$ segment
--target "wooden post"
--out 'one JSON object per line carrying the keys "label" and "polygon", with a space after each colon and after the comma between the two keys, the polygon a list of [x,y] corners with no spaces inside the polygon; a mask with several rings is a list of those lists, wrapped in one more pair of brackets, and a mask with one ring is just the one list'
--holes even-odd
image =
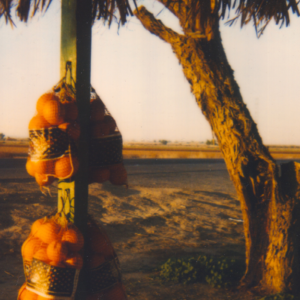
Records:
{"label": "wooden post", "polygon": [[[81,132],[78,144],[78,152],[79,168],[77,173],[73,182],[59,182],[58,186],[59,190],[58,199],[58,209],[64,207],[65,211],[69,213],[70,218],[85,236],[85,230],[87,222],[88,196],[88,157],[89,135],[89,118],[90,114],[89,110],[90,96],[91,50],[91,16],[92,0],[62,0],[61,33],[61,61],[60,63],[61,77],[65,76],[66,62],[71,60],[72,64],[72,75],[76,82],[76,98],[79,114],[79,120]],[[75,299],[85,300],[86,296],[84,277],[84,271],[80,277],[76,297]]]}

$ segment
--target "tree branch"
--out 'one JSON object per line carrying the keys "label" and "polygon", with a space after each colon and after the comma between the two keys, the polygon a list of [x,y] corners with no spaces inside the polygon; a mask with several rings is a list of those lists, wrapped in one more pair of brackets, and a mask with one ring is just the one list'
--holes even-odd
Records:
{"label": "tree branch", "polygon": [[157,36],[166,42],[171,43],[172,45],[172,41],[177,40],[177,41],[182,38],[184,38],[185,37],[177,33],[171,29],[165,26],[161,21],[156,19],[153,14],[152,14],[143,6],[139,6],[138,9],[134,11],[134,15],[138,18],[145,28],[153,34]]}
{"label": "tree branch", "polygon": [[[179,5],[180,4],[175,1],[162,0],[158,0],[158,2],[159,2],[163,5],[172,13],[173,13],[179,20],[181,15],[178,15]],[[181,6],[185,9],[184,3],[182,3]]]}

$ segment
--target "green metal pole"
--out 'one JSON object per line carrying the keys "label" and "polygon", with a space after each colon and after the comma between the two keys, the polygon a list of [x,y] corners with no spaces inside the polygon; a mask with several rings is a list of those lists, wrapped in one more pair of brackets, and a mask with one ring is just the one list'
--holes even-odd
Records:
{"label": "green metal pole", "polygon": [[[81,132],[78,144],[78,152],[79,168],[74,181],[69,183],[60,182],[58,186],[59,190],[58,201],[58,209],[61,204],[61,197],[69,198],[68,208],[72,211],[73,220],[75,224],[85,236],[85,232],[87,221],[88,199],[88,157],[89,135],[89,124],[90,114],[89,110],[90,96],[91,51],[91,28],[92,22],[91,20],[92,0],[62,0],[61,33],[61,58],[60,67],[61,77],[65,76],[66,61],[72,61],[72,75],[76,82],[76,98],[79,114],[79,120]],[[85,272],[82,270],[78,285],[75,300],[84,300],[86,296]]]}
{"label": "green metal pole", "polygon": [[66,62],[69,61],[72,63],[72,67],[73,73],[72,75],[76,82],[77,59],[76,42],[77,38],[76,31],[76,0],[62,0],[61,13],[61,38],[60,73],[61,78],[65,76],[66,68]]}

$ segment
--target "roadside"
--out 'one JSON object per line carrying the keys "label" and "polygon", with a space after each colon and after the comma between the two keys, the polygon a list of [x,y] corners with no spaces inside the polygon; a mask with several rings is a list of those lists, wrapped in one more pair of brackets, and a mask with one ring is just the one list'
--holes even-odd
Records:
{"label": "roadside", "polygon": [[[176,161],[180,163],[165,161],[147,163],[148,160],[130,160],[126,166],[129,176],[129,189],[108,184],[90,184],[89,189],[89,210],[93,217],[105,227],[120,260],[123,278],[129,300],[193,300],[197,299],[208,300],[214,299],[253,300],[258,298],[250,294],[239,291],[222,288],[214,288],[206,283],[197,283],[185,285],[173,283],[163,284],[157,278],[157,268],[171,257],[178,257],[203,253],[217,257],[224,256],[244,260],[244,240],[240,209],[234,188],[229,178],[224,162],[220,160]],[[51,186],[51,196],[43,196],[33,178],[23,173],[25,159],[21,160],[1,160],[0,177],[0,286],[1,293],[0,299],[16,300],[18,288],[22,285],[24,278],[20,249],[30,230],[30,226],[35,220],[48,214],[56,208],[57,189],[56,185]],[[8,174],[8,170],[16,171]]]}
{"label": "roadside", "polygon": [[[123,148],[123,157],[126,159],[196,159],[224,159],[218,145],[208,145],[197,143],[168,143],[164,145],[160,143],[124,143]],[[0,158],[22,158],[27,157],[29,144],[28,141],[0,141]],[[294,146],[270,146],[269,150],[274,159],[300,159],[300,147]]]}

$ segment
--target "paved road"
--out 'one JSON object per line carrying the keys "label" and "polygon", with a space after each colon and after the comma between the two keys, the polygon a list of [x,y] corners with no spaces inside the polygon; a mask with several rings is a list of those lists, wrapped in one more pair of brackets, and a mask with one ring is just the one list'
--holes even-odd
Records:
{"label": "paved road", "polygon": [[[152,188],[176,188],[198,190],[212,190],[219,192],[236,193],[228,174],[225,163],[222,159],[126,159],[124,161],[128,174],[129,185],[135,186],[135,185]],[[26,159],[0,159],[0,183],[16,181],[22,183],[34,181],[34,178],[28,175],[25,169]]]}
{"label": "paved road", "polygon": [[[235,192],[228,175],[224,161],[219,159],[133,159],[123,160],[128,173],[129,186],[137,185],[152,188],[166,187],[169,188],[200,189],[214,188],[217,191],[221,191],[221,184],[224,190],[224,179],[227,187],[227,192]],[[0,159],[0,183],[11,182],[16,182],[24,183],[34,181],[34,178],[28,175],[25,169],[26,159]]]}

